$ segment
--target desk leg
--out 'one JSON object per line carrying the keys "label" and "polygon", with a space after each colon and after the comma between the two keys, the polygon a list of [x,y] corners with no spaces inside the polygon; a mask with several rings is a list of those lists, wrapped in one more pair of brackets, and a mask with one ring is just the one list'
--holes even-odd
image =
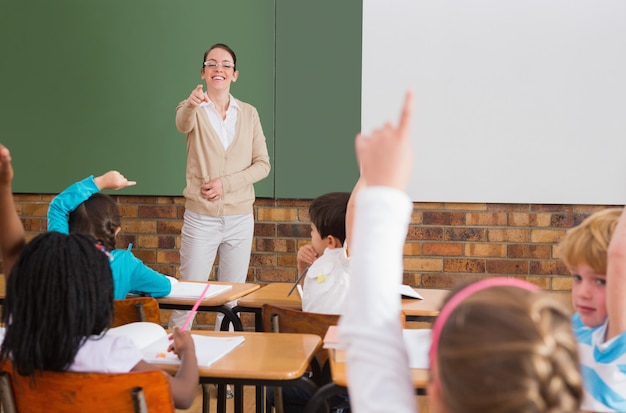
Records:
{"label": "desk leg", "polygon": [[244,393],[243,389],[243,385],[237,384],[238,385],[234,385],[233,389],[234,393],[234,412],[237,413],[244,413],[243,404]]}
{"label": "desk leg", "polygon": [[203,396],[202,403],[202,412],[205,413],[209,413],[210,411],[210,393],[209,384],[202,384],[202,398]]}
{"label": "desk leg", "polygon": [[233,313],[238,314],[240,319],[240,313],[244,312],[245,313],[254,313],[255,321],[255,332],[262,332],[263,330],[262,316],[262,312],[261,308],[243,307],[237,305],[232,309]]}
{"label": "desk leg", "polygon": [[224,316],[220,328],[221,331],[229,331],[229,324],[232,323],[234,331],[243,331],[243,327],[241,321],[238,316],[234,313],[232,308],[226,305],[217,308],[216,311],[221,312]]}
{"label": "desk leg", "polygon": [[265,387],[258,384],[255,388],[255,399],[256,413],[264,413],[265,395]]}
{"label": "desk leg", "polygon": [[226,384],[223,384],[219,383],[218,385],[217,383],[217,408],[216,412],[219,413],[226,413]]}

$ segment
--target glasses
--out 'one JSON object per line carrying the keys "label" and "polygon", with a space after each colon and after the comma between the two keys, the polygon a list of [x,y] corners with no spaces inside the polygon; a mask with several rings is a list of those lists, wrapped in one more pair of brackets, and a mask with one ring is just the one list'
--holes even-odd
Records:
{"label": "glasses", "polygon": [[204,66],[208,68],[213,69],[217,68],[218,66],[226,70],[236,67],[233,63],[229,62],[225,62],[219,63],[215,61],[206,61],[205,63],[204,61]]}

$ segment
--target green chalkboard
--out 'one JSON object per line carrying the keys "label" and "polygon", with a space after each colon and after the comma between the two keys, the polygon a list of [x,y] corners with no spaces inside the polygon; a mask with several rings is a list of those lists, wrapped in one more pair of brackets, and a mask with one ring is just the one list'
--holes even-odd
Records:
{"label": "green chalkboard", "polygon": [[258,197],[313,198],[325,192],[350,190],[358,177],[352,140],[360,128],[362,0],[230,0],[219,2],[205,0],[4,0],[0,1],[0,141],[11,149],[16,171],[14,191],[22,193],[56,193],[79,178],[116,169],[139,183],[120,194],[155,195],[181,195],[185,182],[185,138],[174,126],[175,107],[201,81],[199,73],[203,52],[215,42],[229,43],[238,55],[239,80],[232,88],[233,95],[257,107],[266,136],[272,165],[271,175],[255,185]]}
{"label": "green chalkboard", "polygon": [[350,191],[356,182],[358,174],[354,152],[354,138],[360,128],[361,94],[361,66],[362,0],[277,0],[276,61],[276,123],[275,190],[278,198],[312,198],[329,191]]}
{"label": "green chalkboard", "polygon": [[[273,0],[231,0],[220,2],[201,0],[3,0],[0,4],[0,141],[11,149],[16,173],[13,191],[28,193],[56,193],[72,182],[90,174],[99,174],[115,168],[139,183],[135,187],[124,189],[123,194],[154,195],[181,195],[185,182],[185,137],[176,131],[174,123],[175,107],[200,81],[200,70],[203,52],[217,41],[229,44],[238,55],[239,80],[232,88],[233,95],[257,107],[272,155],[274,142],[274,57],[275,5]],[[255,186],[259,196],[273,196],[273,173]]]}

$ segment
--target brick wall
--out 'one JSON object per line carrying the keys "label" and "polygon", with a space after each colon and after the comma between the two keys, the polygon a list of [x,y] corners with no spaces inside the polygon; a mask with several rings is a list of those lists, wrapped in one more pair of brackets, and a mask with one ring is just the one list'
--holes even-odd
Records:
{"label": "brick wall", "polygon": [[[416,287],[435,288],[449,288],[459,281],[498,275],[510,275],[526,279],[546,289],[558,291],[571,289],[571,282],[566,269],[559,259],[556,248],[559,241],[567,229],[579,224],[586,216],[607,206],[573,205],[418,203],[416,202],[404,250],[405,283]],[[299,247],[309,241],[310,231],[308,212],[309,200],[278,200],[258,198],[255,207],[255,232],[248,281],[261,283],[292,282],[296,279],[296,254]],[[167,275],[178,276],[180,237],[185,200],[181,197],[137,196],[115,196],[124,221],[118,247],[125,248],[132,242],[133,252],[149,266]],[[16,209],[23,220],[29,239],[46,229],[46,212],[53,195],[16,194]],[[210,317],[198,319],[201,324],[212,322]]]}

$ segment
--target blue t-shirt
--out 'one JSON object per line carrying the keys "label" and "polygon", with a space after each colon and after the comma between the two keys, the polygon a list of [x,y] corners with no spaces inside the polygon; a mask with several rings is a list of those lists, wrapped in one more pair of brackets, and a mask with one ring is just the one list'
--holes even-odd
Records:
{"label": "blue t-shirt", "polygon": [[[110,261],[114,284],[114,299],[125,299],[129,293],[143,294],[155,297],[162,297],[169,294],[171,290],[171,284],[168,277],[148,267],[128,250],[114,249],[111,253],[112,257]],[[74,183],[58,195],[51,201],[48,211],[48,231],[55,231],[65,234],[69,234],[69,214],[73,211],[83,202],[99,191],[92,175],[81,181]]]}
{"label": "blue t-shirt", "polygon": [[577,340],[584,386],[584,396],[581,408],[583,410],[602,412],[626,412],[626,332],[608,341],[605,340],[608,321],[597,327],[592,328],[585,326],[577,312],[571,318],[573,327]]}

